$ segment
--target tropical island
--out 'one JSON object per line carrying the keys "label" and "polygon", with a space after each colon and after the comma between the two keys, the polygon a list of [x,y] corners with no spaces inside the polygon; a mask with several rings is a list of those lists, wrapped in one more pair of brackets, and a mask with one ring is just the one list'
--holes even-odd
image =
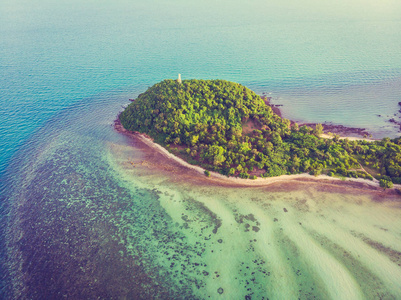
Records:
{"label": "tropical island", "polygon": [[394,139],[385,138],[375,141],[341,139],[336,133],[329,138],[322,137],[323,127],[320,123],[313,127],[305,125],[301,126],[276,114],[264,99],[246,87],[237,83],[221,80],[165,80],[156,84],[140,95],[119,115],[120,122],[126,130],[145,134],[174,154],[194,165],[198,165],[205,169],[205,173],[208,177],[211,170],[224,175],[245,178],[270,177],[306,173],[313,175],[325,174],[329,176],[360,178],[371,180],[375,178],[380,181],[380,186],[388,188],[401,183],[401,137]]}

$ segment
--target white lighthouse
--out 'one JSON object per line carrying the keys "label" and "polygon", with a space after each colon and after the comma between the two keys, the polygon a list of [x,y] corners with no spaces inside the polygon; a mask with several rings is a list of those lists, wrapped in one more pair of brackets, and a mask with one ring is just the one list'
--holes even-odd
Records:
{"label": "white lighthouse", "polygon": [[181,84],[182,82],[181,78],[181,74],[178,74],[178,77],[177,82]]}

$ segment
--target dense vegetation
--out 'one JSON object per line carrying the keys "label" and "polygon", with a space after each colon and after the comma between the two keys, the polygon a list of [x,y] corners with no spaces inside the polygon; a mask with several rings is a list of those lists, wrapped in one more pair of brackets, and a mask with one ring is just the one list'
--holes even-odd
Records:
{"label": "dense vegetation", "polygon": [[199,164],[209,170],[214,170],[226,175],[254,178],[258,175],[267,177],[307,172],[317,175],[322,173],[347,177],[360,177],[372,179],[371,174],[389,186],[389,182],[401,183],[401,138],[391,140],[387,138],[375,142],[340,140],[335,134],[333,139],[324,139],[319,137],[322,131],[322,126],[318,125],[314,128],[298,125],[276,115],[262,98],[249,89],[239,84],[221,80],[184,80],[181,84],[173,80],[165,80],[153,86],[142,94],[121,113],[120,118],[122,124],[127,130],[145,133],[175,153],[185,157],[190,163]]}

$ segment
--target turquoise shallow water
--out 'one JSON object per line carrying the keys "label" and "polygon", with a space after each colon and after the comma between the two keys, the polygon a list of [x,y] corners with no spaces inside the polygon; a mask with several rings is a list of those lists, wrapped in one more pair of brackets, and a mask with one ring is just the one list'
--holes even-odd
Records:
{"label": "turquoise shallow water", "polygon": [[401,287],[398,279],[401,275],[400,198],[379,193],[370,194],[351,188],[329,188],[322,184],[302,183],[253,188],[241,188],[207,185],[202,178],[181,172],[148,158],[143,145],[113,130],[114,112],[128,95],[122,91],[103,93],[90,99],[96,108],[77,104],[53,119],[37,132],[12,166],[12,174],[8,178],[10,191],[7,198],[10,204],[5,237],[8,298],[52,299],[62,295],[76,299],[116,298],[137,299],[339,299],[393,299],[401,295]]}
{"label": "turquoise shallow water", "polygon": [[[65,223],[51,219],[52,211],[58,209],[58,201],[65,204],[66,216],[59,210],[61,220],[71,217],[84,222],[75,228],[78,233],[69,239],[81,238],[89,243],[99,242],[102,250],[128,251],[129,247],[116,246],[111,238],[102,242],[101,235],[116,236],[119,230],[130,236],[121,222],[113,227],[106,216],[104,226],[85,223],[88,218],[100,224],[101,211],[110,210],[103,201],[113,198],[117,205],[115,219],[132,198],[159,199],[151,190],[158,186],[150,179],[141,185],[144,191],[125,189],[122,197],[115,198],[116,191],[124,187],[119,178],[121,170],[113,161],[111,152],[103,152],[110,143],[122,143],[123,138],[110,131],[110,125],[123,104],[163,78],[175,78],[179,72],[185,78],[220,78],[239,82],[260,93],[271,93],[273,103],[283,105],[284,116],[295,120],[314,122],[330,121],[334,123],[367,128],[376,137],[399,135],[398,128],[387,121],[391,118],[400,119],[397,104],[401,99],[401,43],[401,5],[395,1],[338,1],[334,3],[323,1],[227,1],[147,1],[86,1],[43,1],[5,0],[0,2],[0,183],[3,215],[25,200],[36,199],[45,206],[35,217],[47,220],[47,225],[28,218],[29,222],[16,230],[22,230],[32,222],[40,224],[36,233],[31,231],[29,242],[42,240],[52,228],[67,228]],[[6,239],[1,238],[1,255],[9,264],[37,259],[28,255],[33,249],[21,249],[23,257],[6,257]],[[170,223],[171,215],[154,199],[154,211],[160,211],[159,219]],[[10,240],[16,237],[9,230],[19,222],[3,219],[2,225]],[[96,209],[87,204],[73,211],[67,210],[83,199],[92,199]],[[32,276],[47,258],[23,269]],[[85,237],[80,234],[88,226],[105,228]],[[47,253],[63,258],[71,253],[61,248]],[[61,231],[53,234],[54,240],[69,244],[71,240],[63,240]],[[175,295],[172,290],[155,289],[159,295]],[[103,283],[115,276],[119,268],[102,278]],[[89,186],[82,190],[74,186],[81,184],[84,177]],[[90,244],[85,255],[97,259]],[[142,229],[135,227],[133,237],[140,235]],[[100,184],[109,180],[113,183],[106,187]],[[19,292],[24,288],[16,283],[15,290]],[[19,212],[13,210],[12,217],[19,218]],[[143,247],[150,247],[145,240],[140,240]],[[84,266],[77,258],[74,266]],[[161,254],[155,250],[148,255],[156,256]],[[136,205],[132,211],[146,209]],[[102,164],[109,171],[102,174]],[[392,244],[389,236],[389,248],[399,246]],[[160,277],[171,278],[161,271]],[[180,239],[179,231],[172,239]],[[99,249],[99,259],[105,257]],[[29,206],[22,205],[23,209],[30,210]],[[146,217],[140,224],[147,224]],[[151,272],[147,269],[140,274]]]}
{"label": "turquoise shallow water", "polygon": [[2,122],[0,126],[1,171],[27,137],[58,112],[74,103],[102,92],[122,88],[132,92],[132,86],[148,87],[165,78],[175,78],[179,72],[186,78],[220,78],[239,82],[261,93],[273,93],[276,104],[284,104],[289,116],[299,120],[314,121],[328,120],[355,126],[367,126],[363,120],[370,119],[375,126],[372,131],[380,134],[383,126],[388,126],[384,133],[394,137],[397,128],[389,126],[387,117],[378,119],[377,114],[388,116],[396,113],[400,93],[398,81],[401,76],[400,42],[400,3],[390,0],[377,4],[371,1],[362,5],[360,1],[340,1],[335,4],[313,1],[255,1],[251,3],[240,1],[195,2],[177,0],[166,2],[154,0],[146,3],[135,1],[103,1],[99,3],[75,1],[64,2],[48,0],[43,1],[5,0],[0,5],[0,94]]}

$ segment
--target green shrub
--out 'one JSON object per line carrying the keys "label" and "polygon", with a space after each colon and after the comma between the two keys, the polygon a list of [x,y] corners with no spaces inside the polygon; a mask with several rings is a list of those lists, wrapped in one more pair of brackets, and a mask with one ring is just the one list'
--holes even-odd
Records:
{"label": "green shrub", "polygon": [[[181,84],[174,80],[165,80],[151,87],[127,107],[119,116],[121,123],[127,130],[145,133],[174,153],[185,153],[186,160],[190,160],[190,156],[206,169],[226,175],[239,175],[243,178],[249,178],[248,172],[257,168],[266,172],[263,176],[270,177],[311,171],[311,175],[317,175],[328,166],[334,170],[327,175],[338,174],[345,177],[371,177],[360,172],[350,171],[359,168],[359,164],[368,166],[383,175],[378,174],[376,178],[395,183],[401,183],[401,137],[394,139],[385,138],[375,142],[340,140],[338,134],[331,140],[318,137],[324,127],[318,123],[315,128],[293,124],[273,113],[272,109],[264,103],[263,99],[247,88],[239,84],[222,80],[183,80]],[[250,120],[259,128],[249,132],[243,130]],[[187,150],[177,151],[178,146]]]}
{"label": "green shrub", "polygon": [[312,175],[316,176],[320,175],[322,170],[320,169],[314,169],[310,171],[309,174]]}
{"label": "green shrub", "polygon": [[391,179],[394,184],[401,184],[401,177],[394,177]]}
{"label": "green shrub", "polygon": [[383,189],[389,188],[393,188],[393,182],[388,180],[382,179],[380,179],[380,187],[385,188]]}
{"label": "green shrub", "polygon": [[249,178],[249,174],[245,172],[243,172],[239,174],[240,178],[244,178],[245,179]]}

